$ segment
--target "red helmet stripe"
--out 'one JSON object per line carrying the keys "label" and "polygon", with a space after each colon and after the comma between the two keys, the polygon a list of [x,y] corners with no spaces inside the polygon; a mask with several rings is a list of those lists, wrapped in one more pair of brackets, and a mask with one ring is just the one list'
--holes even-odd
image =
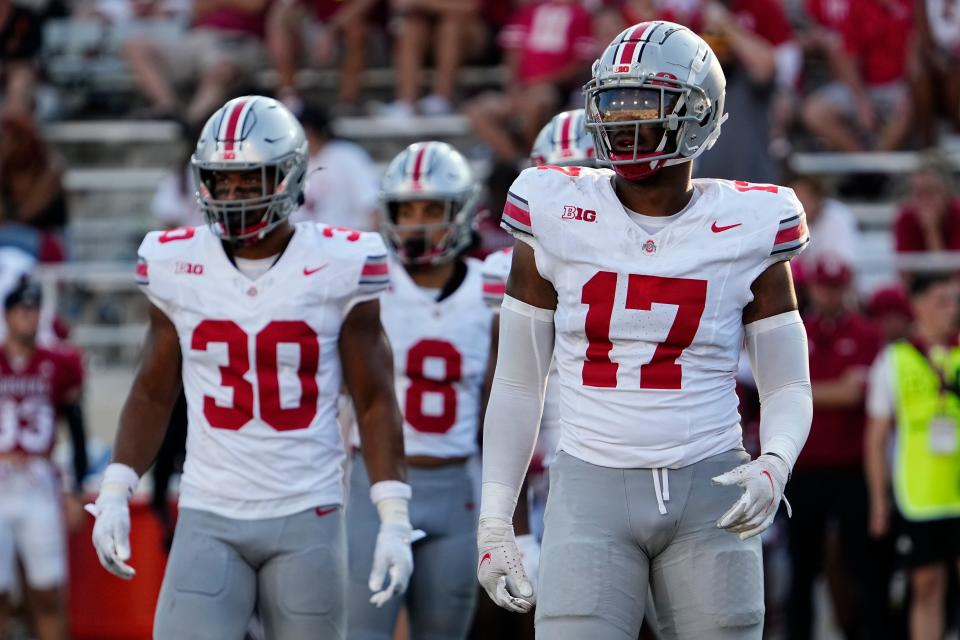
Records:
{"label": "red helmet stripe", "polygon": [[421,190],[421,175],[423,167],[423,161],[428,147],[424,144],[419,150],[416,156],[413,167],[412,172],[413,190]]}
{"label": "red helmet stripe", "polygon": [[622,65],[631,64],[633,55],[637,46],[637,41],[627,41],[623,46],[617,64]]}
{"label": "red helmet stripe", "polygon": [[640,40],[648,29],[653,26],[654,26],[655,22],[641,22],[634,26],[632,30],[627,34],[626,40]]}
{"label": "red helmet stripe", "polygon": [[233,150],[235,137],[237,132],[237,126],[240,120],[240,117],[247,103],[247,99],[243,98],[236,101],[230,113],[224,138],[224,150]]}
{"label": "red helmet stripe", "polygon": [[563,114],[563,120],[561,128],[560,144],[563,151],[569,151],[571,144],[571,127],[573,119],[569,114]]}

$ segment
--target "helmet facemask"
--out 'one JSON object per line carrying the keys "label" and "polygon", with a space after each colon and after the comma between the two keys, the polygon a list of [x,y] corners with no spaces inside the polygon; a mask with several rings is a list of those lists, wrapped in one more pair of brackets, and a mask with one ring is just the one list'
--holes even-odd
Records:
{"label": "helmet facemask", "polygon": [[703,89],[661,74],[642,80],[624,78],[600,83],[595,80],[586,86],[586,126],[594,136],[597,157],[599,161],[609,163],[618,174],[630,180],[639,180],[649,177],[664,167],[690,161],[688,133],[690,128],[703,123],[710,115],[710,104]]}
{"label": "helmet facemask", "polygon": [[[240,163],[223,164],[214,162],[201,163],[194,158],[193,164],[198,190],[198,201],[208,223],[217,236],[235,246],[250,246],[263,239],[295,210],[301,204],[292,197],[290,186],[301,181],[304,167],[292,153],[276,162],[245,166]],[[217,184],[218,174],[233,173],[259,173],[259,195],[252,194],[258,190],[240,187],[233,189],[242,197],[224,197],[216,191],[224,191],[224,186]]]}
{"label": "helmet facemask", "polygon": [[[472,216],[480,193],[474,190],[461,199],[435,199],[425,195],[402,199],[385,199],[387,218],[384,224],[383,234],[399,260],[406,265],[434,265],[446,263],[454,259],[470,245]],[[434,223],[418,224],[400,223],[398,218],[401,205],[406,202],[423,201],[439,203],[443,208],[443,221]],[[435,238],[438,231],[444,232]]]}

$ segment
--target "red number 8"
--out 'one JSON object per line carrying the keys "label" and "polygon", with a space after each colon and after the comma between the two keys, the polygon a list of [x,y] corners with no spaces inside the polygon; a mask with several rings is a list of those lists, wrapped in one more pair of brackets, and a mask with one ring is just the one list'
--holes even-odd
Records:
{"label": "red number 8", "polygon": [[[406,392],[404,408],[405,419],[416,431],[438,434],[446,433],[455,425],[457,412],[457,396],[454,384],[460,380],[462,375],[462,356],[450,342],[440,340],[426,339],[418,342],[408,351],[406,369],[410,384]],[[441,415],[426,415],[423,410],[424,395],[429,392],[441,394],[443,407]],[[426,358],[435,358],[444,360],[444,376],[440,379],[425,378],[424,365]]]}

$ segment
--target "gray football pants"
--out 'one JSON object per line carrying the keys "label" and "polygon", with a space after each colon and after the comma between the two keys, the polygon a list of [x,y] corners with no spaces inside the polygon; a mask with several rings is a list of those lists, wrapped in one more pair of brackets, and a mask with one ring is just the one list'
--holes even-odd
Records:
{"label": "gray football pants", "polygon": [[437,468],[408,467],[408,480],[413,494],[409,509],[413,527],[425,531],[426,537],[413,545],[414,571],[405,597],[392,599],[380,609],[369,603],[371,593],[368,583],[380,518],[370,499],[370,484],[361,456],[356,456],[353,461],[347,516],[349,547],[348,638],[352,640],[391,640],[401,604],[406,606],[410,624],[410,637],[414,640],[461,640],[467,636],[472,619],[477,590],[475,577],[476,521],[472,482],[465,463]]}
{"label": "gray football pants", "polygon": [[[759,535],[742,542],[735,534],[717,528],[716,521],[740,498],[742,488],[713,486],[710,479],[749,460],[744,451],[729,451],[684,468],[666,471],[647,469],[618,469],[596,466],[561,452],[551,468],[551,482],[545,517],[545,529],[540,562],[540,590],[536,612],[536,637],[540,640],[637,640],[650,585],[661,637],[670,640],[760,640],[764,613],[762,552]],[[657,484],[667,513],[659,513]]]}
{"label": "gray football pants", "polygon": [[267,640],[342,640],[345,636],[346,546],[342,508],[312,509],[284,517],[259,520],[236,520],[197,510],[181,509],[155,615],[154,636],[155,640],[242,640],[254,610],[258,610]]}

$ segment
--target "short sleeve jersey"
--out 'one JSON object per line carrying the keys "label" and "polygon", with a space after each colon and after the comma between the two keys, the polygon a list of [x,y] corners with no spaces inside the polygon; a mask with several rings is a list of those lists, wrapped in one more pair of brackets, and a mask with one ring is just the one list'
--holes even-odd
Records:
{"label": "short sleeve jersey", "polygon": [[454,292],[440,300],[418,286],[399,263],[391,264],[392,284],[381,300],[381,318],[393,351],[397,398],[404,417],[405,454],[446,458],[467,457],[476,453],[482,391],[490,350],[492,312],[484,301],[480,261],[467,258],[465,278]]}
{"label": "short sleeve jersey", "polygon": [[342,503],[342,463],[346,451],[336,420],[336,402],[342,384],[338,341],[343,320],[354,304],[378,297],[389,283],[385,246],[378,235],[301,222],[283,253],[267,272],[252,282],[233,265],[219,240],[207,226],[149,233],[140,246],[136,280],[151,302],[161,309],[176,327],[183,361],[182,376],[188,407],[187,454],[181,488],[181,506],[210,511],[230,518],[255,519],[288,515],[317,505]]}
{"label": "short sleeve jersey", "polygon": [[557,291],[555,358],[560,376],[560,449],[593,464],[621,468],[684,466],[742,445],[734,381],[743,339],[743,310],[752,300],[751,284],[767,268],[800,252],[809,240],[802,207],[790,188],[708,179],[693,180],[699,197],[684,213],[656,232],[650,234],[628,215],[614,192],[610,169],[541,167],[525,170],[511,186],[502,219],[505,229],[534,247],[537,270]]}
{"label": "short sleeve jersey", "polygon": [[14,364],[0,348],[0,453],[18,452],[34,456],[49,457],[55,443],[55,427],[58,410],[63,406],[69,394],[81,386],[83,375],[81,361],[76,355],[38,347],[29,361]]}

